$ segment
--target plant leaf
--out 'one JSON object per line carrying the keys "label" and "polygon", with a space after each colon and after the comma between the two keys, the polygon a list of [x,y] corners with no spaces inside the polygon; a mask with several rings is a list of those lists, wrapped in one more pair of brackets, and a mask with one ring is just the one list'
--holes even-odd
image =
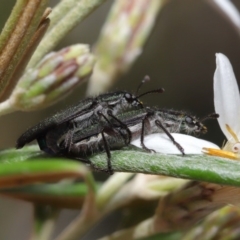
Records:
{"label": "plant leaf", "polygon": [[[128,150],[111,151],[112,156],[111,159],[113,170],[116,172],[128,172],[152,174],[172,176],[173,177],[183,178],[229,185],[240,186],[240,162],[213,156],[201,155],[188,155],[182,156],[174,155],[152,154],[146,153],[141,150]],[[54,171],[58,173],[70,173],[70,176],[79,176],[80,169],[86,170],[85,166],[78,162],[68,159],[50,157],[42,154],[38,151],[36,146],[29,146],[31,147],[26,147],[22,150],[6,150],[0,153],[0,186],[3,188],[1,179],[5,176],[10,176],[16,174],[19,176],[25,176],[31,172],[35,177],[40,173],[45,175],[48,173],[52,174]],[[102,153],[89,157],[96,169],[106,172],[107,168],[106,153]],[[7,163],[15,163],[13,164],[5,164]]]}
{"label": "plant leaf", "polygon": [[32,203],[39,204],[48,205],[59,208],[66,208],[77,209],[81,208],[85,197],[88,193],[88,189],[85,183],[75,183],[71,181],[65,181],[60,183],[52,184],[39,184],[3,189],[0,190],[1,195],[9,196],[10,197],[32,202]]}
{"label": "plant leaf", "polygon": [[[204,155],[187,155],[183,156],[173,155],[153,154],[137,151],[128,150],[126,151],[112,151],[111,161],[113,170],[119,172],[130,172],[152,174],[165,175],[179,178],[183,178],[216,183],[236,186],[240,186],[240,162],[222,158]],[[106,170],[107,168],[106,154],[102,153],[94,156],[90,159],[96,168]]]}
{"label": "plant leaf", "polygon": [[94,190],[95,189],[94,182],[91,175],[86,166],[79,162],[67,159],[61,158],[54,158],[35,150],[38,148],[35,146],[30,146],[20,150],[11,149],[0,152],[0,188],[19,186],[25,185],[38,182],[53,182],[61,180],[67,178],[84,178],[87,182],[89,187]]}

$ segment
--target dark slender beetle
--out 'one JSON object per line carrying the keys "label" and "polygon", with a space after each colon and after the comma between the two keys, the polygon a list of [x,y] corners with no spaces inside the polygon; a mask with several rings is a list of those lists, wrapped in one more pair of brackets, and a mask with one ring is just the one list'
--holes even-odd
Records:
{"label": "dark slender beetle", "polygon": [[128,136],[126,129],[122,128],[118,121],[124,122],[131,132],[132,140],[139,138],[141,138],[141,144],[145,150],[150,151],[144,144],[144,136],[154,133],[165,132],[170,139],[176,146],[182,154],[184,154],[184,150],[179,143],[177,143],[171,134],[179,132],[190,134],[199,134],[207,132],[207,128],[202,124],[202,121],[212,118],[218,118],[217,114],[211,114],[204,118],[199,120],[195,117],[182,111],[176,111],[157,108],[144,108],[122,113],[116,116],[118,120],[112,119],[110,120],[111,124],[108,123],[100,126],[99,124],[92,125],[87,128],[75,128],[72,137],[71,144],[66,143],[67,135],[68,133],[62,135],[57,141],[54,137],[54,131],[41,139],[47,145],[53,147],[55,152],[61,152],[64,156],[68,156],[91,164],[90,160],[87,159],[88,156],[94,153],[100,152],[105,150],[107,154],[108,167],[107,171],[112,174],[111,155],[110,150],[115,150],[123,147],[127,144],[123,139]]}
{"label": "dark slender beetle", "polygon": [[[38,142],[41,150],[51,154],[56,154],[54,140],[50,147],[47,141],[42,141],[43,138],[50,138],[59,139],[63,135],[67,136],[66,137],[65,141],[67,146],[71,144],[72,139],[75,129],[83,129],[95,124],[101,125],[106,122],[110,123],[110,119],[114,119],[123,128],[128,132],[128,137],[124,138],[127,144],[129,144],[131,140],[131,133],[125,124],[118,120],[115,115],[125,111],[134,110],[143,108],[143,104],[139,100],[139,98],[147,94],[156,92],[157,93],[163,92],[165,90],[161,88],[156,90],[149,91],[136,96],[125,91],[121,91],[110,93],[102,94],[95,98],[88,98],[81,101],[77,104],[62,111],[49,118],[45,119],[35,126],[29,129],[19,137],[16,144],[16,148],[22,148],[26,144],[36,139]],[[136,95],[143,83],[149,80],[149,76],[146,76],[137,89]]]}

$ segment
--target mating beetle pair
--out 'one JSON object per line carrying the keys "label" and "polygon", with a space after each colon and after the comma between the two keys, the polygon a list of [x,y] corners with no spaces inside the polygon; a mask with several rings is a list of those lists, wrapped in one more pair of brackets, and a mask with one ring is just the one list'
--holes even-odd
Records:
{"label": "mating beetle pair", "polygon": [[[117,121],[113,119],[101,126],[101,130],[98,123],[85,129],[75,129],[73,135],[71,144],[68,148],[64,148],[64,140],[67,137],[63,135],[61,143],[58,145],[62,150],[65,149],[65,155],[71,154],[73,158],[85,157],[98,152],[105,150],[107,154],[108,166],[108,171],[112,173],[111,158],[111,154],[110,150],[120,149],[126,145],[125,139],[129,138],[128,131],[124,128],[122,128],[118,121],[120,121],[127,126],[131,133],[131,140],[141,138],[141,146],[147,151],[152,151],[144,145],[144,136],[154,133],[160,133],[164,132],[176,146],[184,156],[184,150],[178,142],[177,143],[171,134],[173,132],[179,132],[191,134],[197,134],[206,133],[207,129],[203,124],[194,117],[182,111],[175,111],[156,108],[144,108],[135,110],[116,115]],[[216,118],[217,114],[211,114],[204,119],[212,118]],[[90,161],[85,158],[85,161],[91,163]]]}
{"label": "mating beetle pair", "polygon": [[[202,133],[206,132],[206,127],[194,117],[188,114],[179,111],[165,110],[157,108],[144,108],[142,103],[139,100],[140,97],[149,93],[156,92],[160,93],[165,90],[161,88],[156,90],[147,92],[137,96],[124,91],[102,94],[95,98],[88,98],[69,108],[41,122],[23,133],[17,141],[16,147],[21,148],[26,144],[36,139],[38,142],[40,149],[50,154],[61,155],[90,163],[86,156],[105,150],[107,154],[108,168],[108,172],[112,174],[111,157],[110,150],[119,149],[129,144],[131,141],[141,137],[141,143],[144,149],[149,151],[144,144],[144,136],[152,133],[161,132],[165,132],[183,155],[185,150],[175,141],[171,134],[173,132],[198,133]],[[217,118],[216,114],[206,118]],[[145,77],[144,82],[149,78]],[[138,92],[141,85],[137,89]]]}

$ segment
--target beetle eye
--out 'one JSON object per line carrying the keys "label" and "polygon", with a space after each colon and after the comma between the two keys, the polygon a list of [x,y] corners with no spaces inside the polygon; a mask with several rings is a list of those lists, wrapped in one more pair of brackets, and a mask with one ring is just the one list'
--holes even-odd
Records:
{"label": "beetle eye", "polygon": [[191,126],[195,126],[196,122],[192,117],[187,116],[185,119],[186,123]]}
{"label": "beetle eye", "polygon": [[187,116],[185,119],[186,122],[188,123],[192,123],[192,118]]}
{"label": "beetle eye", "polygon": [[128,101],[129,100],[133,98],[132,97],[131,94],[127,93],[126,92],[125,97]]}

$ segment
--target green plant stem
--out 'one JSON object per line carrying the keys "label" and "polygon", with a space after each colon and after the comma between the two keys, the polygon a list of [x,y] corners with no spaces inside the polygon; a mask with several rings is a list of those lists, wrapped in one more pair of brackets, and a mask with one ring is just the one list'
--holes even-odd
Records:
{"label": "green plant stem", "polygon": [[53,208],[48,206],[39,205],[35,205],[34,208],[34,232],[31,238],[31,240],[49,240],[53,232],[56,222],[58,216],[59,210]]}
{"label": "green plant stem", "polygon": [[130,5],[128,0],[123,0],[121,1],[115,1],[111,8],[100,34],[99,38],[94,48],[94,53],[98,58],[93,74],[90,79],[87,91],[87,96],[94,96],[97,94],[102,93],[109,89],[116,79],[122,74],[127,71],[136,60],[142,52],[145,43],[148,37],[151,32],[158,14],[161,10],[168,0],[153,0],[149,1],[141,0],[132,0]]}
{"label": "green plant stem", "polygon": [[116,173],[108,179],[99,190],[97,196],[97,203],[98,209],[102,209],[111,197],[123,186],[125,182],[129,180],[129,178],[133,176],[133,173]]}
{"label": "green plant stem", "polygon": [[22,187],[18,186],[11,188],[0,189],[1,194],[9,197],[31,202],[32,203],[52,206],[60,208],[77,209],[81,209],[83,205],[84,200],[88,192],[88,188],[84,182],[80,183],[76,183],[70,180],[67,180],[52,184],[35,184],[24,186]]}
{"label": "green plant stem", "polygon": [[21,60],[19,62],[14,72],[9,80],[9,83],[7,88],[6,88],[2,97],[4,99],[8,99],[12,92],[13,92],[14,88],[17,84],[20,78],[23,74],[26,67],[30,59],[41,40],[47,29],[49,25],[50,21],[49,19],[44,19],[40,24],[37,29],[26,48]]}
{"label": "green plant stem", "polygon": [[[135,147],[130,147],[126,149],[115,151],[111,151],[111,159],[112,167],[115,172],[121,172],[140,173],[170,176],[180,178],[190,179],[221,184],[225,185],[240,186],[240,162],[238,161],[213,156],[203,155],[187,155],[183,156],[162,154],[155,153],[151,154],[145,152]],[[50,157],[46,158],[46,154],[41,154],[35,144],[31,146],[25,147],[21,150],[10,149],[0,152],[0,162],[14,163],[13,166],[15,166],[17,162],[29,160],[28,161],[29,166],[39,160],[43,159],[47,160],[44,165],[41,162],[41,166],[45,166],[47,170],[50,163],[51,163],[54,158]],[[106,153],[102,153],[89,157],[94,167],[98,170],[102,170],[106,173],[107,167]],[[70,159],[58,158],[54,160],[61,160],[65,165]],[[74,165],[73,161],[70,163]]]}
{"label": "green plant stem", "polygon": [[[52,50],[77,24],[83,20],[93,11],[99,6],[107,0],[76,0],[74,5],[75,6],[69,9],[67,8],[58,7],[56,11],[58,11],[54,18],[58,18],[61,14],[61,20],[54,22],[55,26],[50,25],[51,30],[47,33],[39,45],[31,60],[28,65],[28,68],[33,68],[44,56],[46,54]],[[52,14],[54,14],[55,8]],[[67,1],[64,2],[67,4]]]}
{"label": "green plant stem", "polygon": [[[191,155],[181,156],[173,155],[153,154],[145,153],[145,152],[126,150],[128,151],[112,151],[112,167],[115,172],[130,172],[150,174],[165,175],[179,178],[192,179],[196,180],[235,186],[240,186],[240,162],[223,158],[204,155]],[[98,169],[106,170],[107,168],[106,153],[96,155],[91,158],[92,163]]]}
{"label": "green plant stem", "polygon": [[32,37],[37,29],[42,18],[44,12],[48,3],[48,0],[30,0],[26,2],[22,0],[22,4],[17,4],[18,9],[13,11],[12,14],[18,14],[18,16],[9,17],[14,19],[8,22],[14,21],[15,27],[11,29],[12,31],[10,35],[3,38],[3,40],[7,42],[2,47],[0,57],[1,72],[0,75],[0,100],[2,101],[6,99],[6,96],[4,96],[4,92],[5,88],[7,88],[9,84],[9,80],[14,72],[26,49]]}
{"label": "green plant stem", "polygon": [[49,28],[48,29],[48,33],[57,23],[62,20],[63,16],[69,12],[72,8],[74,8],[79,1],[80,0],[62,0],[64,1],[60,1],[54,8],[54,12],[53,10],[49,16],[51,20],[51,24]]}
{"label": "green plant stem", "polygon": [[1,33],[0,38],[0,52],[2,52],[2,50],[7,43],[7,42],[10,37],[12,32],[16,26],[16,24],[18,20],[21,13],[25,7],[28,1],[29,0],[18,0],[15,5],[12,11],[10,16],[5,24],[5,25]]}

